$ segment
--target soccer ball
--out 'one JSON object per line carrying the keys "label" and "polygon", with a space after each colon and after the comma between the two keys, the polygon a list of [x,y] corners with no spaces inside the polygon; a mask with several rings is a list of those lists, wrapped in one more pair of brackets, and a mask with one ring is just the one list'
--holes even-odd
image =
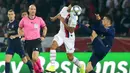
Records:
{"label": "soccer ball", "polygon": [[78,16],[81,14],[82,10],[82,8],[80,6],[76,5],[75,5],[71,8],[71,12],[72,12]]}

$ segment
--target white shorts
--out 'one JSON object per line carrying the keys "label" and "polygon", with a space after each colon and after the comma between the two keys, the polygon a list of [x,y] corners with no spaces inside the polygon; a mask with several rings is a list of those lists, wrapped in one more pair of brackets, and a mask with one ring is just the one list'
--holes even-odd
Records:
{"label": "white shorts", "polygon": [[62,36],[62,35],[57,34],[55,35],[53,41],[54,39],[57,43],[59,47],[60,46],[64,43],[66,49],[66,53],[73,53],[75,50],[74,45],[75,47],[75,36],[73,37],[67,38]]}

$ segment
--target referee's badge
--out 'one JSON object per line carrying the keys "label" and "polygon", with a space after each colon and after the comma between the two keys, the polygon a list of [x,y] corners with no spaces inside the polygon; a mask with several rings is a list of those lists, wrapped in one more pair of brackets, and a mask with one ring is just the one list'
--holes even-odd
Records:
{"label": "referee's badge", "polygon": [[34,24],[34,28],[38,29],[36,28],[38,28],[38,24]]}

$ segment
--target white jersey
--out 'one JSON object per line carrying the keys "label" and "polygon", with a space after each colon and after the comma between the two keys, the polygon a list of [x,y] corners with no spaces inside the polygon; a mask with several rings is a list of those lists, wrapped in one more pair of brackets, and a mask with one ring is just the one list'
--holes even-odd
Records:
{"label": "white jersey", "polygon": [[[54,39],[57,43],[59,47],[60,46],[64,43],[64,44],[66,48],[66,52],[69,53],[73,53],[75,49],[74,47],[75,45],[75,33],[74,32],[72,33],[68,32],[65,28],[63,23],[60,21],[60,29],[58,33],[58,34],[55,35],[53,41]],[[66,22],[70,27],[74,27],[75,28],[77,24],[78,17],[73,15],[73,13],[68,13],[67,9],[68,11],[68,7],[64,7],[61,11],[60,14],[66,21]]]}
{"label": "white jersey", "polygon": [[[73,15],[72,11],[70,14],[67,10],[68,10],[68,7],[63,7],[59,14],[66,20],[68,21],[66,22],[70,27],[74,27],[75,28],[77,24],[78,16]],[[72,36],[73,35],[75,37],[74,31],[73,33],[68,32],[65,28],[63,23],[60,21],[60,26],[59,35],[60,33],[63,37],[67,37],[68,36],[69,38],[70,34]]]}

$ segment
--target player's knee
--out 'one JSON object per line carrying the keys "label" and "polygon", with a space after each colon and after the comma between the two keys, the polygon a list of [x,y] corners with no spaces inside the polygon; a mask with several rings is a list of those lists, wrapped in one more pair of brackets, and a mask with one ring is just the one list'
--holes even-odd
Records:
{"label": "player's knee", "polygon": [[37,51],[33,51],[32,55],[32,59],[34,62],[37,61],[39,54],[39,52]]}
{"label": "player's knee", "polygon": [[23,58],[22,59],[23,63],[27,63],[27,58],[25,57]]}
{"label": "player's knee", "polygon": [[55,46],[51,46],[50,49],[51,50],[55,50],[56,49]]}
{"label": "player's knee", "polygon": [[37,62],[38,56],[33,56],[32,59],[35,63],[36,60]]}
{"label": "player's knee", "polygon": [[5,62],[10,62],[12,60],[9,59],[5,59]]}
{"label": "player's knee", "polygon": [[54,40],[50,48],[51,50],[55,50],[58,46],[57,42],[55,41]]}
{"label": "player's knee", "polygon": [[6,55],[5,62],[10,62],[12,58],[12,55]]}
{"label": "player's knee", "polygon": [[67,55],[69,61],[73,61],[73,57],[74,58],[72,55]]}
{"label": "player's knee", "polygon": [[94,31],[92,31],[91,39],[92,41],[98,36],[96,32]]}

